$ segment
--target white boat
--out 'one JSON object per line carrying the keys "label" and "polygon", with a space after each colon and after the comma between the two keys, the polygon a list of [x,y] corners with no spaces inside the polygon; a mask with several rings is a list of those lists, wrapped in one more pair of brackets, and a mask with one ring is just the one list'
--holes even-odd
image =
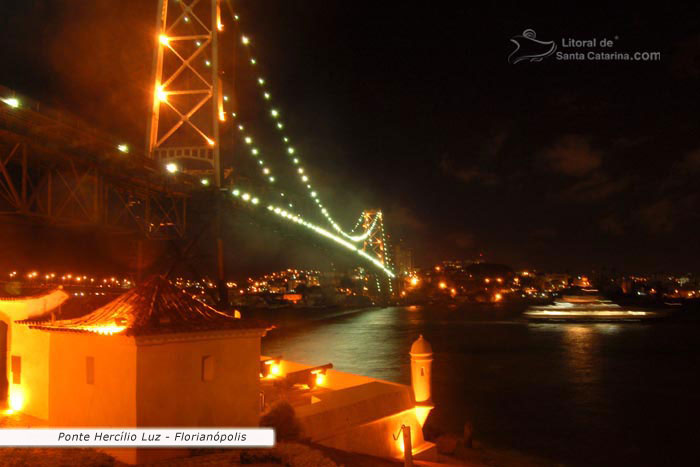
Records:
{"label": "white boat", "polygon": [[671,312],[660,310],[645,310],[624,308],[613,302],[596,295],[572,295],[564,296],[550,305],[532,306],[525,311],[524,316],[531,321],[578,322],[595,322],[642,321],[655,320],[668,317]]}

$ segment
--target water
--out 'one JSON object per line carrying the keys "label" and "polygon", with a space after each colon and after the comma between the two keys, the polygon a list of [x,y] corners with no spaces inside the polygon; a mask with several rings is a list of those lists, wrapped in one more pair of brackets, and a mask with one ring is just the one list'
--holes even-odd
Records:
{"label": "water", "polygon": [[531,324],[519,318],[519,310],[485,305],[470,305],[459,308],[433,307],[395,307],[374,309],[317,319],[313,315],[286,317],[284,324],[263,339],[263,352],[268,355],[282,355],[287,359],[314,364],[333,363],[336,369],[407,384],[411,383],[408,351],[413,340],[421,333],[434,346],[433,397],[436,406],[427,424],[460,434],[466,420],[473,422],[476,438],[491,447],[513,449],[569,465],[696,465],[694,448],[698,437],[700,417],[700,326],[694,323],[618,324]]}

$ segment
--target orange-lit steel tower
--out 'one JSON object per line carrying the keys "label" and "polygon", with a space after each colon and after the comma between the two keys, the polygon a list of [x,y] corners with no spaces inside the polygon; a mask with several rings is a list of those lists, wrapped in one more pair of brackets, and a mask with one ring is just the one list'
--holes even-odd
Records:
{"label": "orange-lit steel tower", "polygon": [[385,238],[383,226],[382,212],[379,210],[368,210],[363,212],[362,226],[362,230],[366,232],[372,229],[370,234],[364,241],[362,249],[364,251],[379,259],[382,265],[386,265],[386,251]]}
{"label": "orange-lit steel tower", "polygon": [[155,51],[153,61],[152,110],[148,121],[146,154],[164,164],[171,163],[183,164],[181,169],[195,173],[213,173],[214,185],[219,186],[223,184],[220,151],[219,124],[225,120],[219,66],[219,33],[223,28],[221,20],[220,0],[159,0],[155,36]]}
{"label": "orange-lit steel tower", "polygon": [[[378,259],[384,267],[394,270],[389,253],[389,248],[386,233],[384,229],[383,215],[381,210],[368,210],[363,212],[362,219],[362,230],[366,232],[370,230],[370,233],[364,241],[362,250]],[[393,284],[391,279],[388,280],[388,291],[390,295],[393,294]],[[380,291],[379,278],[376,286]]]}

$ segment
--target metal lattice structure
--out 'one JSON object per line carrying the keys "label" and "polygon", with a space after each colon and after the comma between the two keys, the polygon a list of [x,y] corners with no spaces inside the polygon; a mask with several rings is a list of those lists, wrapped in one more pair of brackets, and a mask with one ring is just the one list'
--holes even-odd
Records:
{"label": "metal lattice structure", "polygon": [[[375,257],[385,266],[388,264],[387,258],[387,254],[383,224],[382,213],[380,210],[368,210],[363,212],[362,219],[362,230],[367,231],[371,231],[370,235],[364,240],[362,250]],[[372,229],[373,224],[374,228]]]}
{"label": "metal lattice structure", "polygon": [[[149,238],[179,238],[185,235],[187,202],[190,196],[188,187],[171,181],[147,159],[132,153],[125,157],[117,142],[66,113],[60,113],[23,98],[21,106],[0,105],[0,217],[40,221],[51,225],[70,226],[97,226],[124,233],[137,233]],[[2,88],[2,94],[11,94],[9,90]]]}
{"label": "metal lattice structure", "polygon": [[[383,221],[383,214],[381,210],[367,210],[363,212],[361,220],[362,230],[369,233],[363,243],[362,250],[368,254],[377,258],[383,266],[393,270],[393,264],[389,252],[389,247]],[[388,293],[393,295],[393,284],[390,278],[387,284]],[[377,290],[381,291],[379,276],[376,278]]]}
{"label": "metal lattice structure", "polygon": [[219,122],[225,120],[219,71],[218,34],[222,27],[220,12],[220,0],[159,0],[156,26],[157,34],[153,65],[153,105],[148,124],[146,153],[152,158],[164,164],[177,162],[188,165],[184,169],[194,173],[213,172],[216,187],[223,184],[220,151]]}

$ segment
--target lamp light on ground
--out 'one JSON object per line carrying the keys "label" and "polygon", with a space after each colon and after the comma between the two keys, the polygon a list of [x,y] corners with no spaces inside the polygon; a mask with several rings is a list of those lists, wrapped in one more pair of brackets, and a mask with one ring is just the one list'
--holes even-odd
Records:
{"label": "lamp light on ground", "polygon": [[25,400],[23,391],[22,391],[21,387],[15,387],[13,386],[10,390],[9,401],[8,399],[9,409],[13,412],[19,411],[23,408]]}
{"label": "lamp light on ground", "polygon": [[314,380],[315,386],[321,386],[325,383],[326,379],[326,375],[325,370],[313,370],[315,371],[311,371],[312,375],[315,375]]}
{"label": "lamp light on ground", "polygon": [[18,108],[20,104],[18,99],[14,97],[9,97],[11,98],[4,98],[0,99],[3,102],[9,106],[13,108]]}

